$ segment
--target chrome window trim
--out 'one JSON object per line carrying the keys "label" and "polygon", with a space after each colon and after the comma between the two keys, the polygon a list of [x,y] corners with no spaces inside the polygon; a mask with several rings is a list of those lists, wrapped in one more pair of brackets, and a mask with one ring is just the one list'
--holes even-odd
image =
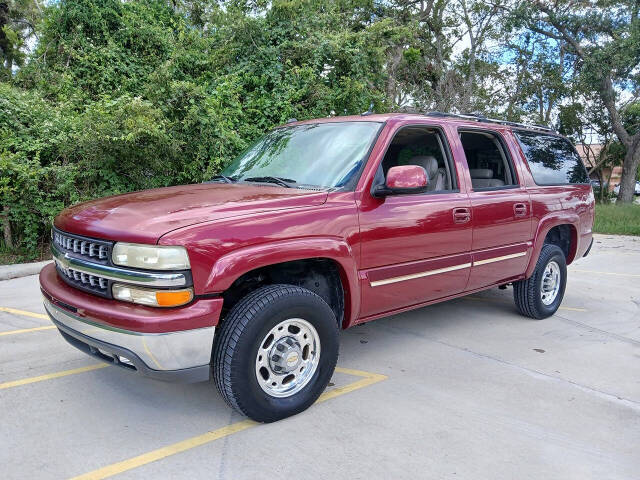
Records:
{"label": "chrome window trim", "polygon": [[83,259],[71,256],[67,253],[60,251],[52,242],[51,249],[54,260],[65,268],[71,268],[77,271],[115,281],[136,285],[156,287],[176,287],[187,286],[187,278],[185,274],[181,273],[160,273],[134,270],[111,266],[87,261]]}

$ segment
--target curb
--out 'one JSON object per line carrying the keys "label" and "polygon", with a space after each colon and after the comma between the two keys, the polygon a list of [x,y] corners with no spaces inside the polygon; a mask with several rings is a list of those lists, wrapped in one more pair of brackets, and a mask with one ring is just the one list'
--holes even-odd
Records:
{"label": "curb", "polygon": [[52,262],[49,260],[47,261],[37,262],[8,265],[0,265],[0,281],[24,277],[27,276],[39,274],[43,267]]}

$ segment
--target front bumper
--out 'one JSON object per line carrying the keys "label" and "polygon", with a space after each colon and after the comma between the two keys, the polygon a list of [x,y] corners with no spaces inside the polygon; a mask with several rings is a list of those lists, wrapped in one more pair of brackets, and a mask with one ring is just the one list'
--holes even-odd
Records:
{"label": "front bumper", "polygon": [[56,306],[45,297],[44,304],[46,311],[65,339],[72,345],[84,352],[103,361],[137,372],[145,376],[168,381],[193,382],[210,380],[210,363],[215,327],[208,327],[185,331],[162,333],[143,333],[118,329],[95,323],[75,315]]}
{"label": "front bumper", "polygon": [[214,334],[223,302],[223,298],[201,298],[184,307],[163,309],[132,304],[99,297],[79,290],[68,285],[60,279],[53,265],[48,265],[40,272],[40,283],[46,310],[53,322],[67,341],[84,352],[101,360],[150,377],[166,380],[191,382],[208,380],[210,376],[210,365]]}

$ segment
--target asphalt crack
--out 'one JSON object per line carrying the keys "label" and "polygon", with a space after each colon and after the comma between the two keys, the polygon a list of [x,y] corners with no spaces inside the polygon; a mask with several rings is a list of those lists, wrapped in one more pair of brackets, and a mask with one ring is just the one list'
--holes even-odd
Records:
{"label": "asphalt crack", "polygon": [[628,407],[634,410],[640,411],[640,402],[623,397],[561,377],[553,375],[513,363],[499,357],[476,351],[427,336],[421,333],[397,327],[380,324],[381,327],[391,331],[409,334],[417,336],[431,342],[439,344],[483,359],[490,360],[526,373],[532,376],[561,383],[566,383],[588,393],[592,393],[600,397]]}
{"label": "asphalt crack", "polygon": [[640,346],[640,341],[604,330],[592,326],[575,320],[564,317],[556,313],[554,317],[577,327],[586,329],[593,332],[597,332],[618,340],[623,342],[632,344],[633,345]]}

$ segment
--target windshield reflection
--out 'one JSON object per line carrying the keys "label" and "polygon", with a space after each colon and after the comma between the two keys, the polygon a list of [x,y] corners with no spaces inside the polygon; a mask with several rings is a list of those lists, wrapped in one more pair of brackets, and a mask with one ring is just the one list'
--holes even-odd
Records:
{"label": "windshield reflection", "polygon": [[360,169],[381,126],[379,122],[360,121],[362,122],[341,122],[306,124],[279,128],[269,133],[257,141],[223,170],[222,175],[237,181],[247,180],[268,182],[277,184],[279,180],[292,183],[296,187],[310,186],[328,188],[345,186]]}

